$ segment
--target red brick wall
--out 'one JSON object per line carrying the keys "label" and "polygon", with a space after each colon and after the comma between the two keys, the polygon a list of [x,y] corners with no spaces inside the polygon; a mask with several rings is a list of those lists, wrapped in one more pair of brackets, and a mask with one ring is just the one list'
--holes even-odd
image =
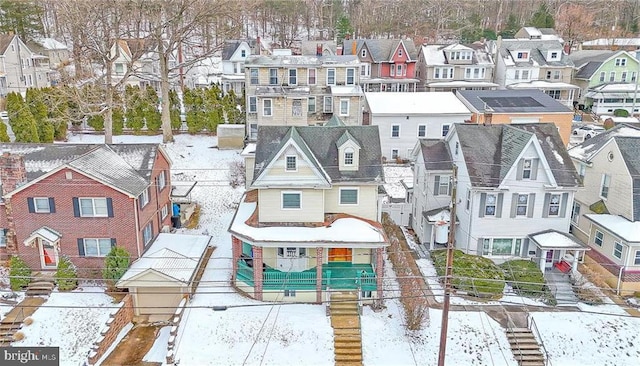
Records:
{"label": "red brick wall", "polygon": [[1,203],[0,204],[0,228],[7,228],[8,226],[8,224],[6,214],[6,207],[4,202],[3,202]]}
{"label": "red brick wall", "polygon": [[88,364],[93,365],[99,360],[113,343],[122,329],[129,323],[132,321],[134,315],[133,308],[133,304],[131,294],[127,294],[121,301],[121,307],[110,314],[110,317],[101,332],[99,339],[95,341],[88,359]]}
{"label": "red brick wall", "polygon": [[[168,215],[162,220],[162,207],[170,202],[171,181],[170,180],[170,168],[167,159],[159,151],[155,160],[151,177],[150,198],[149,203],[142,208],[139,216],[140,240],[141,250],[144,251],[143,243],[142,230],[149,222],[153,222],[153,236],[155,237],[161,230],[163,226],[171,224],[171,214],[172,208],[168,206]],[[162,191],[158,191],[157,180],[158,176],[162,174],[162,171],[165,171],[165,180],[166,184]]]}

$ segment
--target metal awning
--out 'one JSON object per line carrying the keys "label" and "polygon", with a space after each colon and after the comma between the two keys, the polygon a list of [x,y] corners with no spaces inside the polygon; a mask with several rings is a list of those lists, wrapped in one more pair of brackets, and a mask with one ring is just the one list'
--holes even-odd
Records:
{"label": "metal awning", "polygon": [[57,242],[62,236],[60,233],[46,226],[44,226],[31,233],[31,235],[23,241],[24,245],[30,246],[36,239],[41,239],[53,243]]}

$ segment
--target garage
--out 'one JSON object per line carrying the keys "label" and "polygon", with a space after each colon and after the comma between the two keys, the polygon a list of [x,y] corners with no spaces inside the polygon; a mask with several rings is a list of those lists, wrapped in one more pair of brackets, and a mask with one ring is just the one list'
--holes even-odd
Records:
{"label": "garage", "polygon": [[213,249],[210,245],[211,236],[161,233],[138,260],[134,261],[116,285],[120,288],[128,288],[132,296],[135,316],[147,316],[150,322],[156,321],[169,320],[184,297],[189,297],[194,293],[204,268]]}

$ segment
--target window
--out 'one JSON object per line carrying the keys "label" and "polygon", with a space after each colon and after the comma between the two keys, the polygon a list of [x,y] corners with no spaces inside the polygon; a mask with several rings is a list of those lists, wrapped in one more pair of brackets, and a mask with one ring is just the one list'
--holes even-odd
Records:
{"label": "window", "polygon": [[284,296],[287,297],[295,297],[296,295],[296,290],[284,290]]}
{"label": "window", "polygon": [[621,243],[616,241],[615,243],[614,241],[614,248],[613,253],[614,257],[619,258],[617,259],[622,259],[622,255],[623,247]]}
{"label": "window", "polygon": [[611,71],[609,75],[609,80],[610,82],[614,82],[615,80],[616,73],[613,71]]}
{"label": "window", "polygon": [[391,128],[391,137],[395,138],[399,137],[400,131],[400,125],[392,125]]}
{"label": "window", "polygon": [[269,84],[272,85],[277,85],[278,83],[278,78],[277,71],[279,71],[275,68],[270,68],[269,71]]}
{"label": "window", "polygon": [[167,172],[163,171],[158,175],[157,179],[157,183],[158,191],[162,191],[166,186],[166,173]]}
{"label": "window", "polygon": [[397,64],[396,67],[397,67],[396,74],[398,76],[402,76],[403,74],[403,65],[401,64]]}
{"label": "window", "polygon": [[354,150],[351,148],[346,148],[344,154],[344,164],[350,166],[354,164]]}
{"label": "window", "polygon": [[586,172],[586,164],[582,163],[580,163],[578,168],[578,172],[581,179],[584,181],[585,176]]}
{"label": "window", "polygon": [[288,72],[289,77],[288,84],[291,85],[297,85],[297,69],[289,69]]}
{"label": "window", "polygon": [[258,69],[256,68],[251,68],[250,71],[250,84],[253,85],[258,85],[259,83]]}
{"label": "window", "polygon": [[52,212],[50,205],[50,199],[46,197],[34,197],[33,200],[34,212],[37,213],[48,213]]}
{"label": "window", "polygon": [[264,99],[263,102],[263,116],[268,117],[272,116],[272,100],[270,99]]}
{"label": "window", "polygon": [[364,77],[369,77],[370,75],[371,67],[370,63],[362,63],[361,66],[361,76]]}
{"label": "window", "polygon": [[450,181],[450,177],[445,175],[441,176],[439,175],[435,175],[434,178],[434,195],[437,196],[445,196],[450,195],[450,187],[449,185]]}
{"label": "window", "polygon": [[394,65],[391,65],[390,68],[390,76],[395,76],[395,69]]}
{"label": "window", "polygon": [[621,80],[622,82],[626,82],[627,80],[627,74],[629,74],[625,71],[623,72],[622,72],[621,76]]}
{"label": "window", "polygon": [[110,252],[112,245],[112,239],[108,238],[83,238],[84,251],[84,255],[93,257],[106,256]]}
{"label": "window", "polygon": [[81,217],[108,217],[107,202],[107,198],[79,198],[79,208]]}
{"label": "window", "polygon": [[559,194],[551,194],[550,197],[548,209],[548,216],[559,216],[560,210],[560,205],[561,195]]}
{"label": "window", "polygon": [[302,115],[302,100],[298,99],[296,99],[292,101],[292,116],[297,117],[301,117]]}
{"label": "window", "polygon": [[610,186],[611,177],[607,174],[603,174],[601,184],[600,196],[605,199],[608,198],[608,194]]}
{"label": "window", "polygon": [[443,67],[436,67],[438,68],[434,68],[434,79],[453,79],[454,74],[454,70],[453,68]]}
{"label": "window", "polygon": [[494,194],[487,194],[486,197],[484,211],[485,216],[496,216],[497,198],[498,197]]}
{"label": "window", "polygon": [[365,48],[364,47],[361,51],[361,57],[363,58],[367,57],[367,52]]}
{"label": "window", "polygon": [[248,112],[251,113],[257,113],[257,97],[255,96],[249,96],[249,101],[248,106],[249,104]]}
{"label": "window", "polygon": [[529,70],[522,70],[522,79],[524,80],[528,80],[529,78]]}
{"label": "window", "polygon": [[246,57],[246,50],[241,50],[241,57],[244,58]]}
{"label": "window", "polygon": [[164,205],[161,210],[161,218],[163,219],[167,217],[169,209],[169,204],[165,205]]}
{"label": "window", "polygon": [[315,113],[316,111],[316,97],[314,96],[308,98],[308,113]]}
{"label": "window", "polygon": [[527,216],[528,200],[529,195],[527,194],[519,194],[517,195],[516,208],[516,216]]}
{"label": "window", "polygon": [[640,250],[636,250],[635,252],[634,261],[634,265],[640,265]]}
{"label": "window", "polygon": [[483,79],[485,76],[485,68],[466,68],[465,71],[465,78],[468,79]]}
{"label": "window", "polygon": [[0,247],[6,247],[7,237],[6,238],[7,229],[0,229]]}
{"label": "window", "polygon": [[402,48],[399,48],[398,51],[398,56],[401,57],[402,57],[403,53]]}
{"label": "window", "polygon": [[301,193],[297,192],[283,192],[282,195],[282,208],[285,209],[300,209],[301,207]]}
{"label": "window", "polygon": [[340,102],[340,116],[348,116],[349,114],[349,99],[341,99]]}
{"label": "window", "polygon": [[355,83],[355,69],[353,68],[347,68],[346,71],[346,85],[354,85]]}
{"label": "window", "polygon": [[635,82],[636,80],[637,75],[635,71],[633,73],[632,71],[631,78],[631,82]]}
{"label": "window", "polygon": [[558,57],[558,52],[552,52],[551,55],[551,57],[549,58],[553,59],[557,59]]}
{"label": "window", "polygon": [[518,52],[517,54],[517,58],[520,59],[528,59],[528,52]]}
{"label": "window", "polygon": [[576,202],[574,202],[572,212],[571,218],[571,222],[578,224],[580,213],[580,204]]}
{"label": "window", "polygon": [[332,113],[333,111],[333,100],[331,96],[324,96],[323,112],[326,113]]}
{"label": "window", "polygon": [[149,203],[150,199],[149,189],[147,188],[138,196],[140,208],[142,208],[144,207]]}
{"label": "window", "polygon": [[598,230],[595,230],[594,243],[599,246],[602,246],[603,244],[603,233]]}
{"label": "window", "polygon": [[297,171],[297,156],[286,156],[285,161],[286,161],[285,166],[285,170],[288,171]]}
{"label": "window", "polygon": [[150,222],[144,227],[143,232],[143,242],[145,246],[150,243],[153,237],[153,226],[152,222]]}
{"label": "window", "polygon": [[335,80],[336,73],[336,69],[332,68],[328,68],[326,73],[327,77],[326,84],[327,82],[327,85],[331,86],[336,84],[336,78]]}
{"label": "window", "polygon": [[356,188],[340,188],[340,199],[339,204],[344,205],[357,205],[358,203],[358,189]]}
{"label": "window", "polygon": [[418,135],[417,135],[419,138],[424,137],[426,137],[426,125],[419,125],[418,128]]}
{"label": "window", "polygon": [[530,159],[524,159],[523,165],[523,169],[522,173],[523,179],[529,179],[531,178],[532,170],[532,160]]}
{"label": "window", "polygon": [[519,256],[521,251],[522,245],[522,239],[518,238],[515,239],[511,238],[484,238],[482,241],[482,254],[490,256],[510,256],[514,255]]}
{"label": "window", "polygon": [[308,71],[308,84],[311,85],[316,85],[316,76],[317,70],[314,68],[309,68]]}
{"label": "window", "polygon": [[514,78],[515,80],[519,80],[520,78],[520,70],[515,70]]}
{"label": "window", "polygon": [[391,152],[391,158],[394,159],[394,160],[399,158],[399,150],[397,149],[392,149]]}
{"label": "window", "polygon": [[599,73],[601,74],[600,75],[599,80],[600,82],[604,82],[605,80],[605,75],[606,75],[604,71]]}
{"label": "window", "polygon": [[124,74],[124,64],[122,63],[115,63],[115,73],[118,74]]}
{"label": "window", "polygon": [[559,90],[547,90],[544,92],[553,98],[557,100],[559,100],[561,95],[561,91]]}
{"label": "window", "polygon": [[443,125],[442,126],[442,134],[441,132],[442,137],[446,137],[450,129],[450,125],[449,124],[445,124]]}
{"label": "window", "polygon": [[456,141],[454,152],[455,156],[458,156],[459,150],[459,142]]}
{"label": "window", "polygon": [[628,61],[624,58],[616,58],[615,61],[615,66],[626,66],[626,61]]}
{"label": "window", "polygon": [[466,198],[466,205],[465,207],[468,212],[470,210],[471,202],[471,190],[469,189],[467,189]]}

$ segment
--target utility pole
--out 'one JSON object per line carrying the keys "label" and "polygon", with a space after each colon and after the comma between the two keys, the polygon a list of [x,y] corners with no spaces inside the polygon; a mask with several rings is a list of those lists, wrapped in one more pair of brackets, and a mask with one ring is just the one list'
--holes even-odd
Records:
{"label": "utility pole", "polygon": [[444,300],[441,327],[440,341],[438,359],[438,366],[444,366],[445,364],[446,345],[448,325],[448,317],[450,305],[450,298],[453,267],[455,240],[455,232],[457,196],[457,167],[454,163],[453,167],[451,203],[449,226],[449,231],[447,247],[447,254],[445,278],[444,296]]}

